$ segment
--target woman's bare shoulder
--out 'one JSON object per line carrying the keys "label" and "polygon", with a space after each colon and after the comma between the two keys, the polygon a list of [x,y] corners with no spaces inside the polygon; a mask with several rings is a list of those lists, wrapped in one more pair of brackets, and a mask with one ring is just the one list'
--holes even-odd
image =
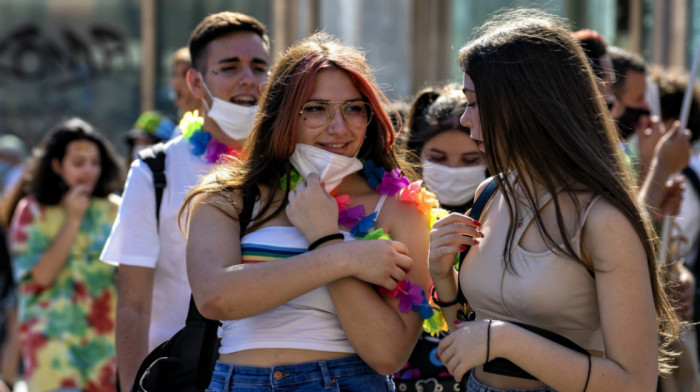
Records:
{"label": "woman's bare shoulder", "polygon": [[201,205],[207,205],[215,208],[227,215],[234,218],[238,216],[242,208],[243,198],[238,192],[224,191],[219,191],[215,192],[209,192],[201,193],[194,197],[192,202],[194,206]]}
{"label": "woman's bare shoulder", "polygon": [[394,227],[400,226],[418,228],[415,225],[421,224],[429,221],[429,212],[425,212],[420,209],[417,203],[410,201],[401,200],[398,195],[394,197],[387,197],[384,205],[382,209],[385,216],[383,220],[387,222],[387,225]]}
{"label": "woman's bare shoulder", "polygon": [[583,228],[582,247],[586,254],[590,255],[592,262],[597,270],[612,268],[630,263],[627,267],[631,267],[646,258],[642,240],[631,221],[621,210],[606,199],[601,198],[590,207],[590,212]]}

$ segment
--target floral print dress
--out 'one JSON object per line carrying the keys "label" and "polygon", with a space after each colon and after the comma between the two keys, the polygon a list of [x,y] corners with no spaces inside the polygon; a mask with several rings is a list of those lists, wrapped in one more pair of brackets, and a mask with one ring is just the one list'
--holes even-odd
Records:
{"label": "floral print dress", "polygon": [[9,235],[13,259],[14,278],[18,285],[20,335],[24,362],[24,375],[30,392],[41,392],[64,388],[98,392],[115,392],[115,372],[116,366],[115,343],[116,299],[115,268],[100,261],[99,256],[109,234],[117,212],[117,205],[106,199],[94,198],[85,214],[74,244],[63,267],[50,287],[41,287],[33,281],[31,270],[59,232],[66,218],[65,209],[61,206],[47,206],[39,204],[31,195],[20,201],[14,216]]}

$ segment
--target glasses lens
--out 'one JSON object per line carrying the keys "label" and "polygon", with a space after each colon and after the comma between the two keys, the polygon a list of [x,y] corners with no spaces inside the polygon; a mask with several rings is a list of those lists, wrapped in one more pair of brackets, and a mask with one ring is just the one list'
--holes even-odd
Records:
{"label": "glasses lens", "polygon": [[371,119],[371,111],[368,103],[362,101],[346,102],[341,105],[322,102],[307,102],[303,107],[301,112],[302,118],[306,126],[314,128],[325,126],[333,120],[336,111],[336,107],[340,106],[343,118],[347,125],[354,128],[360,128],[368,125]]}
{"label": "glasses lens", "polygon": [[319,127],[323,126],[329,122],[332,115],[332,109],[330,105],[324,103],[318,102],[308,102],[303,106],[302,113],[302,118],[305,124],[310,127]]}
{"label": "glasses lens", "polygon": [[354,128],[366,127],[369,123],[371,118],[369,104],[365,102],[359,101],[354,102],[349,102],[344,104],[342,113],[344,118],[348,125]]}

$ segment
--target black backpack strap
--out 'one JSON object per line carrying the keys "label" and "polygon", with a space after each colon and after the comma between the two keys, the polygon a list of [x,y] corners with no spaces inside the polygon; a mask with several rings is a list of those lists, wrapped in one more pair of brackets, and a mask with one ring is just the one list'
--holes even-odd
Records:
{"label": "black backpack strap", "polygon": [[497,182],[493,176],[490,181],[480,194],[479,196],[473,205],[468,215],[471,219],[479,220],[487,203],[490,199],[493,193],[497,187]]}
{"label": "black backpack strap", "polygon": [[[497,183],[495,177],[491,177],[490,181],[478,196],[469,212],[468,216],[473,219],[478,221],[480,218],[486,205],[497,188]],[[458,272],[461,268],[462,262],[466,256],[469,249],[468,247],[466,250],[460,253],[460,260],[458,266]]]}
{"label": "black backpack strap", "polygon": [[[205,325],[204,338],[198,361],[195,385],[199,390],[203,390],[207,388],[211,378],[211,373],[215,356],[215,352],[218,348],[217,328],[221,323],[218,321],[208,319],[201,315],[196,306],[193,296],[191,295],[186,325]],[[239,216],[240,232],[240,236],[243,237],[244,232],[251,220],[255,202],[259,193],[257,186],[253,186],[249,192],[243,192],[243,207]]]}
{"label": "black backpack strap", "polygon": [[[473,219],[478,221],[480,218],[486,205],[497,188],[497,182],[495,177],[491,177],[490,181],[478,196],[469,212],[468,216]],[[461,284],[458,276],[458,286],[457,299],[460,304],[468,304],[467,298],[465,297],[461,288]],[[461,252],[459,256],[459,262],[457,267],[458,275],[464,260],[469,250],[469,246],[465,251]]]}
{"label": "black backpack strap", "polygon": [[139,158],[148,165],[153,174],[153,182],[155,193],[155,206],[156,222],[159,223],[159,214],[163,191],[167,184],[165,173],[165,159],[166,155],[165,150],[165,145],[161,143],[158,143],[139,152]]}

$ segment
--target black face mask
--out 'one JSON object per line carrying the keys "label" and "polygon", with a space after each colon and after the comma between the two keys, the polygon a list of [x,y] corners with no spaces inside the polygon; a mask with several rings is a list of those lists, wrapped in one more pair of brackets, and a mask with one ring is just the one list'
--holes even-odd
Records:
{"label": "black face mask", "polygon": [[636,128],[639,123],[639,120],[642,115],[650,116],[650,111],[646,109],[643,109],[626,107],[624,112],[620,118],[616,120],[616,124],[617,124],[620,135],[623,139],[627,139],[634,132]]}

